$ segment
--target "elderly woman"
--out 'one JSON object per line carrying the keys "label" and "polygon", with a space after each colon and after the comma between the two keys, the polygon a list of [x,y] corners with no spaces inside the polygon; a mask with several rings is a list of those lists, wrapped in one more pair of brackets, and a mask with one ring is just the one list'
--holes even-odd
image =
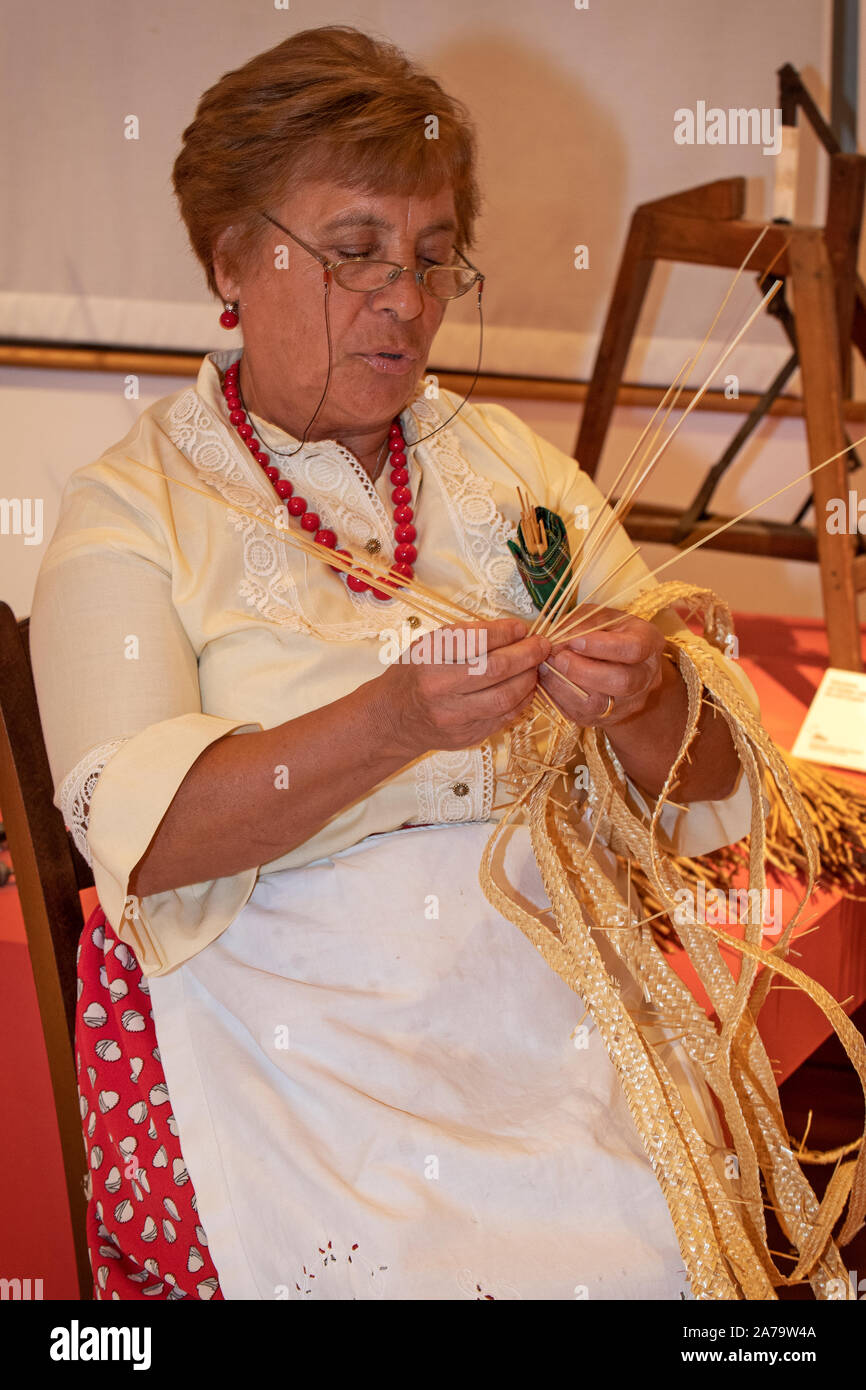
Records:
{"label": "elderly woman", "polygon": [[[430,348],[450,298],[477,293],[481,276],[469,258],[478,206],[473,133],[465,110],[397,50],[346,27],[325,27],[300,33],[225,76],[203,96],[173,171],[191,244],[244,347],[207,355],[195,383],[145,410],[127,436],[70,479],[38,583],[30,626],[34,672],[59,807],[93,870],[100,905],[86,925],[79,954],[78,1074],[90,1179],[89,1225],[95,1292],[101,1298],[676,1298],[689,1292],[670,1216],[601,1041],[578,998],[478,888],[480,855],[507,801],[508,742],[541,685],[571,722],[604,726],[635,801],[645,809],[661,789],[681,742],[687,695],[675,665],[661,659],[676,616],[622,622],[557,650],[528,627],[535,612],[507,545],[518,517],[515,483],[563,517],[575,549],[581,510],[596,518],[604,500],[576,464],[502,407],[468,404],[423,382]],[[690,762],[661,821],[666,851],[697,854],[736,840],[749,830],[750,799],[726,725],[705,708]],[[327,561],[332,548],[371,554],[472,613],[487,643],[485,661],[395,661],[385,645],[396,632],[415,643],[436,625],[414,612],[410,592],[385,591]],[[627,582],[653,583],[630,548],[619,528],[582,578],[579,594],[610,601]],[[530,900],[545,902],[526,827],[517,824],[508,844],[509,875]],[[682,1092],[709,1144],[725,1144],[714,1110],[680,1058]],[[286,542],[285,527],[299,527],[320,545],[321,559]]]}

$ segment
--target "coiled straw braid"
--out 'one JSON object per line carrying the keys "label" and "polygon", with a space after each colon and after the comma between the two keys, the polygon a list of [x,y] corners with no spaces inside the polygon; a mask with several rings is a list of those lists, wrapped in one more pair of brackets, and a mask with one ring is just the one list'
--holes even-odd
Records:
{"label": "coiled straw braid", "polygon": [[[664,1193],[695,1296],[704,1299],[775,1299],[775,1287],[808,1279],[817,1298],[853,1298],[832,1229],[847,1203],[848,1213],[838,1241],[846,1244],[862,1225],[866,1208],[866,1163],[861,1139],[858,1158],[839,1162],[820,1204],[791,1147],[770,1062],[755,1023],[773,978],[779,974],[803,990],[826,1015],[850,1058],[866,1094],[866,1045],[840,1006],[819,984],[785,960],[790,939],[820,870],[817,836],[788,764],[701,638],[683,634],[673,638],[690,703],[683,741],[648,824],[628,807],[625,782],[600,729],[581,728],[552,717],[543,761],[531,732],[538,713],[526,715],[512,736],[509,775],[518,793],[491,836],[480,866],[480,885],[491,903],[532,941],[549,965],[585,1002],[616,1070],[638,1133]],[[748,881],[763,902],[765,845],[764,774],[769,774],[796,826],[808,865],[808,882],[798,906],[773,950],[763,950],[760,914],[739,940],[683,911],[677,891],[689,885],[676,859],[659,848],[657,832],[661,811],[696,732],[702,699],[710,695],[728,724],[753,796]],[[644,872],[657,898],[676,917],[678,936],[716,1012],[710,1020],[674,971],[645,922],[635,919],[632,902],[589,854],[575,819],[552,793],[571,760],[585,762],[590,778],[590,802],[610,825],[610,846]],[[738,1197],[726,1188],[713,1165],[712,1146],[698,1133],[651,1032],[626,1006],[592,934],[600,928],[663,1025],[672,1029],[723,1111],[739,1173]],[[506,824],[519,817],[528,821],[533,849],[550,903],[550,912],[528,910],[495,863],[495,853]],[[686,600],[704,614],[706,630],[721,647],[732,630],[730,611],[712,592],[673,581],[642,592],[628,610],[648,622],[662,609]],[[784,1232],[799,1256],[792,1274],[778,1271],[767,1243],[761,1179]],[[743,957],[736,980],[719,945],[734,947]]]}

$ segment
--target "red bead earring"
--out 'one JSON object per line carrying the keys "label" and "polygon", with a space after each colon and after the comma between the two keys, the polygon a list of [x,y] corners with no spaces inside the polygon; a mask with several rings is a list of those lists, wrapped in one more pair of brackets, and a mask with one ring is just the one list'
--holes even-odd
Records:
{"label": "red bead earring", "polygon": [[222,326],[226,329],[233,329],[239,324],[238,305],[236,301],[234,304],[226,303],[224,311],[220,316],[219,321]]}

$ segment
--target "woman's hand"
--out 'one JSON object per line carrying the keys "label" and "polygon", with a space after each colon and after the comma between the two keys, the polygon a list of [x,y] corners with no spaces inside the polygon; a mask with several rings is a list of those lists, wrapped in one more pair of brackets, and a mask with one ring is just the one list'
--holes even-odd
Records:
{"label": "woman's hand", "polygon": [[[548,664],[559,670],[567,679],[587,692],[587,698],[580,697],[567,683],[545,668],[540,671],[539,678],[544,689],[568,718],[583,727],[602,724],[606,728],[633,717],[644,709],[650,696],[662,683],[662,655],[666,641],[661,632],[650,623],[619,610],[605,608],[594,613],[588,627],[617,618],[615,628],[590,632],[586,637],[576,636],[565,642],[555,643]],[[575,616],[591,612],[593,605],[584,605],[573,610]],[[607,714],[609,696],[614,702]]]}
{"label": "woman's hand", "polygon": [[[580,636],[555,644],[549,663],[561,663],[564,675],[588,693],[585,699],[543,666],[539,676],[542,686],[569,719],[582,726],[603,726],[618,758],[630,779],[652,797],[659,796],[681,745],[688,713],[688,694],[677,665],[663,659],[665,638],[656,626],[616,609],[602,609],[584,626],[592,627],[599,621],[616,620],[615,627],[586,634],[582,646]],[[691,745],[688,760],[681,765],[672,789],[679,803],[726,799],[735,787],[740,761],[725,721],[710,702],[705,701],[699,716],[697,735]],[[614,702],[607,714],[609,696]]]}
{"label": "woman's hand", "polygon": [[391,723],[394,747],[405,752],[410,760],[434,750],[457,750],[475,746],[522,714],[532,701],[538,678],[538,666],[551,652],[551,641],[539,635],[527,636],[528,624],[515,617],[486,622],[451,625],[416,639],[407,652],[422,659],[406,661],[406,652],[371,683],[381,701],[381,710]]}

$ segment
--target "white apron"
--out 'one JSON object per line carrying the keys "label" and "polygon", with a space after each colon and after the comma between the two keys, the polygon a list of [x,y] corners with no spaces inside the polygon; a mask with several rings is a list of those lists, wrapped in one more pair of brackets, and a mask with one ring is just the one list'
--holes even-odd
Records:
{"label": "white apron", "polygon": [[[263,875],[237,918],[217,939],[178,968],[149,980],[161,1058],[201,1219],[226,1299],[672,1299],[692,1297],[667,1206],[632,1122],[611,1061],[582,1001],[549,967],[528,939],[489,904],[478,884],[478,867],[493,824],[476,822],[404,829],[373,837],[307,866]],[[505,864],[511,882],[541,907],[547,902],[525,826],[509,829]],[[700,1081],[689,1081],[677,1043],[663,1051],[705,1138],[722,1148],[721,1131]]]}

